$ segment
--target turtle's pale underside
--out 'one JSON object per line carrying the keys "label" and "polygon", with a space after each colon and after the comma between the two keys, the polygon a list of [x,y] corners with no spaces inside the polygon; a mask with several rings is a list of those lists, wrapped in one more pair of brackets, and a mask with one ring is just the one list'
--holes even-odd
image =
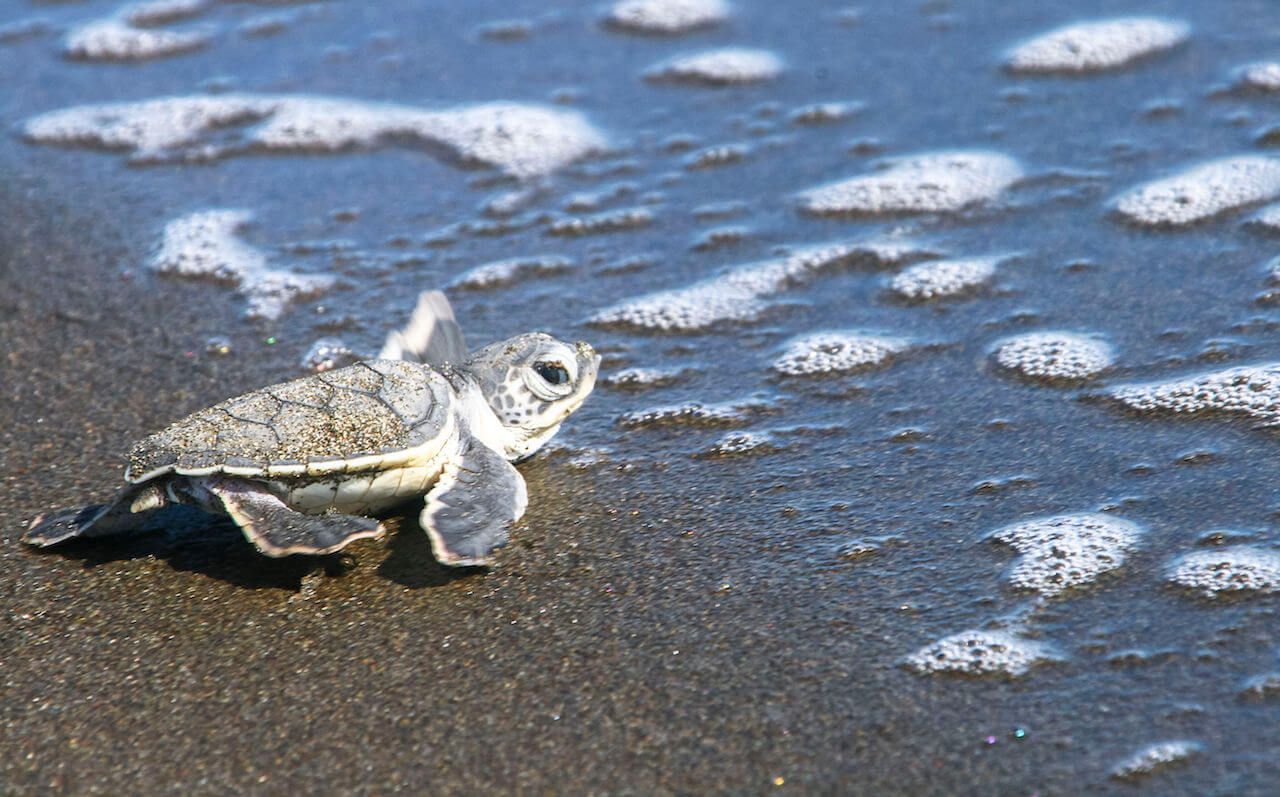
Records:
{"label": "turtle's pale underside", "polygon": [[526,333],[470,353],[443,293],[424,293],[407,329],[390,335],[379,358],[252,391],[195,413],[140,441],[130,453],[124,486],[109,504],[36,517],[23,541],[43,547],[78,537],[105,536],[137,526],[136,514],[175,502],[229,515],[258,549],[269,556],[333,553],[357,539],[382,536],[383,526],[369,516],[426,495],[420,517],[438,560],[447,565],[486,565],[493,550],[506,542],[510,524],[522,517],[527,501],[524,480],[512,464],[531,455],[556,433],[564,419],[579,407],[593,388],[600,359],[586,342],[570,345],[544,333]]}

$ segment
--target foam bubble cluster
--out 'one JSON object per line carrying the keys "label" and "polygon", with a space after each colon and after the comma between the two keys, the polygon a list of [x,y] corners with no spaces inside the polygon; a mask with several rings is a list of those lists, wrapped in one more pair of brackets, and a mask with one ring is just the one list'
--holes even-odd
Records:
{"label": "foam bubble cluster", "polygon": [[1272,701],[1280,697],[1280,672],[1268,672],[1249,678],[1244,684],[1239,695],[1243,699],[1253,701]]}
{"label": "foam bubble cluster", "polygon": [[995,353],[997,365],[1032,378],[1047,380],[1083,380],[1097,375],[1113,365],[1114,355],[1110,346],[1103,342],[1083,335],[1066,332],[1034,332],[1010,338],[998,346]]}
{"label": "foam bubble cluster", "polygon": [[809,213],[867,215],[893,213],[921,213],[958,211],[970,205],[992,201],[1023,176],[1022,167],[1012,158],[995,152],[979,151],[953,151],[928,153],[891,160],[883,171],[814,188],[799,195],[800,206]]}
{"label": "foam bubble cluster", "polygon": [[948,636],[921,649],[903,660],[906,666],[922,673],[950,673],[978,676],[995,675],[1022,676],[1037,664],[1060,659],[1050,646],[1006,632],[970,630]]}
{"label": "foam bubble cluster", "polygon": [[467,271],[452,281],[448,287],[466,289],[494,289],[530,277],[547,276],[563,273],[573,268],[573,261],[565,257],[550,255],[512,258],[483,264]]}
{"label": "foam bubble cluster", "polygon": [[565,236],[580,236],[630,230],[648,226],[656,219],[653,212],[646,208],[637,207],[606,211],[591,215],[559,219],[551,224],[547,230],[548,235]]}
{"label": "foam bubble cluster", "polygon": [[792,341],[781,356],[773,364],[773,369],[780,374],[791,376],[806,376],[837,373],[866,369],[886,364],[892,356],[907,349],[910,344],[905,339],[862,334],[851,331],[830,331],[809,335]]}
{"label": "foam bubble cluster", "polygon": [[1112,769],[1111,776],[1117,779],[1126,780],[1140,778],[1156,771],[1187,760],[1200,753],[1202,749],[1201,745],[1193,741],[1183,740],[1176,740],[1157,743],[1143,748],[1118,764]]}
{"label": "foam bubble cluster", "polygon": [[894,277],[889,287],[901,297],[909,300],[922,301],[960,295],[971,291],[991,281],[994,277],[1001,258],[997,257],[975,258],[926,262],[910,267]]}
{"label": "foam bubble cluster", "polygon": [[775,79],[783,72],[784,65],[780,58],[769,51],[741,48],[726,48],[673,58],[650,67],[644,74],[645,79],[652,81],[718,85],[757,83]]}
{"label": "foam bubble cluster", "polygon": [[603,382],[607,386],[615,388],[639,390],[659,387],[674,384],[685,374],[684,370],[632,367],[613,371]]}
{"label": "foam bubble cluster", "polygon": [[1091,583],[1104,573],[1119,568],[1142,535],[1142,529],[1132,522],[1108,515],[1090,513],[1039,518],[1001,528],[991,534],[991,539],[1007,544],[1022,554],[1015,562],[1008,575],[1010,583],[1019,588],[1033,590],[1047,596],[1053,596],[1075,587]]}
{"label": "foam bubble cluster", "polygon": [[1247,226],[1270,233],[1280,233],[1280,203],[1275,203],[1263,207],[1249,216],[1245,223]]}
{"label": "foam bubble cluster", "polygon": [[755,320],[769,306],[764,298],[805,282],[824,271],[844,265],[865,262],[876,266],[892,265],[927,255],[927,250],[906,241],[869,241],[831,244],[803,249],[783,258],[742,265],[721,276],[700,282],[685,288],[656,292],[604,309],[590,318],[589,323],[678,332],[690,332],[706,329],[722,322],[743,322]]}
{"label": "foam bubble cluster", "polygon": [[610,10],[606,18],[608,24],[622,29],[645,33],[671,35],[716,25],[727,19],[730,13],[730,5],[723,0],[619,0]]}
{"label": "foam bubble cluster", "polygon": [[660,407],[626,413],[619,418],[619,424],[629,428],[657,428],[675,426],[720,427],[745,425],[755,415],[767,409],[761,402],[748,402],[707,404],[695,402]]}
{"label": "foam bubble cluster", "polygon": [[1032,73],[1074,72],[1079,73],[1115,69],[1147,56],[1170,49],[1185,41],[1190,33],[1190,27],[1182,22],[1145,17],[1106,20],[1069,25],[1034,38],[1018,46],[1009,53],[1006,63],[1014,71]]}
{"label": "foam bubble cluster", "polygon": [[1174,562],[1168,570],[1168,581],[1198,591],[1206,597],[1213,598],[1225,593],[1246,592],[1275,593],[1280,590],[1280,552],[1242,545],[1189,553]]}
{"label": "foam bubble cluster", "polygon": [[[24,124],[26,138],[37,143],[98,146],[129,151],[136,160],[213,159],[255,150],[325,152],[374,147],[396,140],[412,140],[429,147],[445,147],[462,160],[495,166],[516,177],[541,176],[604,146],[605,138],[578,113],[528,104],[497,102],[437,111],[399,105],[305,95],[286,96],[229,94],[214,96],[177,96],[134,102],[79,106],[36,116]],[[226,136],[227,128],[244,128],[239,137]]]}
{"label": "foam bubble cluster", "polygon": [[704,458],[730,457],[751,454],[756,455],[777,452],[779,447],[774,443],[773,436],[767,433],[745,431],[728,432],[696,456]]}
{"label": "foam bubble cluster", "polygon": [[858,102],[825,102],[807,105],[797,108],[788,116],[791,123],[807,125],[818,125],[836,122],[852,116],[863,109],[863,104]]}
{"label": "foam bubble cluster", "polygon": [[1118,386],[1110,391],[1111,396],[1130,408],[1141,411],[1161,410],[1181,414],[1191,414],[1215,411],[1243,414],[1270,424],[1280,423],[1280,362],[1232,368],[1174,381]]}
{"label": "foam bubble cluster", "polygon": [[151,264],[157,271],[191,277],[203,277],[237,285],[249,302],[247,315],[268,320],[278,318],[288,304],[296,299],[317,295],[331,288],[335,281],[331,276],[302,274],[270,268],[265,254],[239,239],[236,233],[253,218],[247,210],[223,210],[196,212],[169,222],[165,227],[160,248]]}
{"label": "foam bubble cluster", "polygon": [[1273,92],[1280,91],[1280,63],[1274,62],[1258,62],[1241,67],[1236,74],[1236,86],[1243,89],[1266,92]]}
{"label": "foam bubble cluster", "polygon": [[180,54],[205,47],[211,41],[206,31],[175,31],[137,27],[122,17],[109,17],[88,22],[76,27],[68,32],[63,43],[63,52],[69,58],[89,60],[139,61]]}
{"label": "foam bubble cluster", "polygon": [[1280,197],[1280,159],[1256,155],[1242,155],[1213,161],[1193,167],[1173,176],[1144,184],[1118,197],[1113,204],[1116,212],[1128,221],[1147,226],[1183,226],[1207,219],[1243,206]]}

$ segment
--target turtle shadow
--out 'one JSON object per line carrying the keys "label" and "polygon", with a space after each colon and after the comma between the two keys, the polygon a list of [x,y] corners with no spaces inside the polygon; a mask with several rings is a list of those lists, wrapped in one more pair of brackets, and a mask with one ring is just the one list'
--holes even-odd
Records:
{"label": "turtle shadow", "polygon": [[275,559],[263,556],[244,537],[240,530],[229,520],[188,507],[173,506],[156,511],[139,529],[105,537],[74,539],[47,549],[31,549],[39,555],[57,555],[80,562],[85,569],[92,569],[110,563],[152,558],[163,561],[175,571],[197,573],[247,589],[274,589],[299,590],[305,577],[320,568],[330,572],[341,571],[335,564],[339,555],[318,557],[292,556]]}
{"label": "turtle shadow", "polygon": [[447,567],[436,561],[428,536],[419,523],[416,512],[409,512],[402,515],[393,513],[388,523],[391,528],[387,545],[390,554],[377,567],[378,576],[410,589],[418,589],[443,586],[457,580],[486,572],[484,567]]}
{"label": "turtle shadow", "polygon": [[[174,505],[156,511],[138,529],[106,537],[74,539],[47,549],[29,549],[39,555],[56,555],[79,562],[87,570],[111,563],[151,558],[163,561],[174,571],[196,573],[248,589],[270,589],[301,590],[305,578],[320,569],[330,576],[342,576],[351,570],[349,552],[318,556],[300,555],[272,558],[259,553],[229,518],[213,515],[192,507]],[[414,512],[392,513],[386,518],[389,532],[386,545],[389,552],[375,569],[379,576],[410,589],[437,587],[486,571],[479,567],[451,568],[437,563],[427,535],[422,529]]]}

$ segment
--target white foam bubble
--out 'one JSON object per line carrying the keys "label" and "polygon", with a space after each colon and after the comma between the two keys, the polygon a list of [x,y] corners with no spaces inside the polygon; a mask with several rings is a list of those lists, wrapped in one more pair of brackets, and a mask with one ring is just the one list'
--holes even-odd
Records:
{"label": "white foam bubble", "polygon": [[1249,216],[1245,223],[1249,226],[1270,233],[1280,233],[1280,203],[1275,203],[1263,207]]}
{"label": "white foam bubble", "polygon": [[[254,149],[324,152],[376,147],[393,140],[408,139],[449,149],[463,160],[495,166],[516,177],[543,175],[604,146],[605,138],[578,113],[534,105],[500,102],[437,111],[405,106],[318,96],[229,94],[213,96],[174,96],[137,102],[78,106],[37,116],[24,123],[26,137],[38,143],[95,145],[131,151],[137,160],[223,157]],[[246,127],[239,144],[218,143],[228,127]]]}
{"label": "white foam bubble", "polygon": [[1280,590],[1280,552],[1243,545],[1191,552],[1174,561],[1167,571],[1169,582],[1201,592],[1206,597],[1213,598],[1223,593],[1244,592],[1274,593]]}
{"label": "white foam bubble", "polygon": [[673,384],[681,379],[687,371],[683,369],[661,369],[653,368],[633,367],[614,371],[602,381],[606,386],[624,389],[649,389]]}
{"label": "white foam bubble", "polygon": [[1113,19],[1069,25],[1038,36],[1018,46],[1008,54],[1006,64],[1014,71],[1033,73],[1072,72],[1090,72],[1119,68],[1141,58],[1176,47],[1190,36],[1190,27],[1183,22],[1147,17]]}
{"label": "white foam bubble", "polygon": [[750,454],[758,455],[775,452],[778,448],[774,441],[773,436],[765,432],[735,431],[727,433],[697,455],[701,457],[729,457]]}
{"label": "white foam bubble", "polygon": [[1014,563],[1008,574],[1009,583],[1019,588],[1033,590],[1047,596],[1053,596],[1070,589],[1091,583],[1104,573],[1119,568],[1143,534],[1141,527],[1124,519],[1104,514],[1088,513],[1038,518],[1004,527],[990,534],[991,539],[1007,544],[1022,554]]}
{"label": "white foam bubble", "polygon": [[1172,381],[1117,386],[1109,392],[1111,396],[1132,409],[1143,411],[1160,410],[1183,414],[1217,411],[1243,414],[1271,424],[1280,423],[1280,363],[1267,363],[1258,365],[1237,367]]}
{"label": "white foam bubble", "polygon": [[1236,86],[1240,88],[1265,92],[1273,92],[1280,91],[1280,62],[1258,62],[1243,66],[1236,71]]}
{"label": "white foam bubble", "polygon": [[563,236],[579,236],[631,230],[648,226],[653,223],[655,216],[651,210],[641,207],[612,210],[585,216],[562,218],[553,222],[547,229],[548,235]]}
{"label": "white foam bubble", "polygon": [[490,289],[506,285],[528,277],[547,276],[563,273],[573,268],[574,262],[566,257],[551,255],[512,258],[483,264],[464,273],[449,284],[450,288],[477,289]]}
{"label": "white foam bubble", "polygon": [[1243,206],[1280,197],[1280,159],[1257,155],[1242,155],[1208,162],[1188,169],[1172,176],[1141,185],[1118,197],[1114,202],[1115,211],[1131,222],[1149,226],[1182,226],[1194,223]]}
{"label": "white foam bubble", "polygon": [[1037,664],[1057,660],[1061,657],[1048,645],[1003,631],[968,630],[948,636],[923,648],[907,657],[903,663],[908,667],[922,673],[949,673],[979,676],[989,675],[1022,676]]}
{"label": "white foam bubble", "polygon": [[773,363],[772,368],[778,373],[790,376],[806,376],[839,373],[872,368],[886,364],[894,354],[908,349],[908,341],[901,338],[863,334],[855,331],[838,330],[815,333],[791,341],[782,355]]}
{"label": "white foam bubble", "polygon": [[755,320],[769,306],[764,298],[810,280],[824,271],[861,261],[880,266],[891,265],[927,255],[930,251],[912,242],[887,239],[822,245],[801,249],[786,257],[739,266],[720,276],[699,282],[689,287],[647,294],[602,310],[589,319],[590,323],[669,331],[685,332],[702,330],[722,322],[743,322]]}
{"label": "white foam bubble", "polygon": [[910,300],[921,301],[956,296],[969,292],[989,282],[995,277],[997,265],[1005,258],[994,256],[976,258],[934,261],[917,264],[896,275],[890,282],[890,288],[900,296]]}
{"label": "white foam bubble", "polygon": [[1047,380],[1082,380],[1096,376],[1114,364],[1114,355],[1110,346],[1104,342],[1076,333],[1052,331],[1028,333],[1008,339],[998,346],[995,353],[997,365],[1032,378]]}
{"label": "white foam bubble", "polygon": [[149,0],[127,6],[122,10],[122,15],[130,24],[141,27],[161,25],[196,16],[204,12],[208,6],[208,0]]}
{"label": "white foam bubble", "polygon": [[927,153],[890,160],[882,171],[821,186],[801,193],[799,199],[802,209],[814,214],[865,214],[953,212],[974,204],[992,201],[1023,176],[1023,170],[1016,160],[998,153],[985,151],[951,151]]}
{"label": "white foam bubble", "polygon": [[151,264],[156,271],[190,277],[208,278],[237,285],[250,303],[246,315],[271,320],[279,317],[289,303],[295,299],[317,295],[331,288],[335,281],[331,276],[302,274],[271,268],[265,253],[237,238],[237,232],[253,218],[249,211],[220,209],[197,212],[175,219],[166,225],[160,247]]}
{"label": "white foam bubble", "polygon": [[211,39],[206,31],[177,31],[136,27],[122,18],[111,17],[87,22],[74,28],[67,33],[63,42],[63,53],[70,58],[88,60],[138,61],[186,53],[206,46]]}
{"label": "white foam bubble", "polygon": [[769,51],[743,48],[726,48],[677,57],[652,66],[644,72],[644,77],[651,81],[665,81],[698,84],[725,85],[752,83],[776,79],[784,69],[784,64],[779,57]]}
{"label": "white foam bubble", "polygon": [[1244,683],[1240,693],[1241,698],[1248,701],[1273,701],[1280,697],[1280,672],[1270,672],[1251,677]]}
{"label": "white foam bubble", "polygon": [[729,4],[723,0],[619,0],[610,10],[606,18],[609,24],[624,29],[651,34],[679,34],[721,23],[729,17],[731,10]]}
{"label": "white foam bubble", "polygon": [[683,404],[662,406],[625,413],[619,419],[620,424],[629,428],[655,428],[675,426],[716,427],[740,426],[749,422],[752,417],[767,410],[767,405],[759,401],[707,403],[689,402]]}
{"label": "white foam bubble", "polygon": [[831,123],[843,120],[861,111],[864,107],[862,103],[856,102],[824,102],[803,106],[796,109],[789,115],[789,120],[796,124],[815,125]]}
{"label": "white foam bubble", "polygon": [[1111,776],[1117,779],[1126,780],[1139,778],[1181,762],[1188,760],[1201,752],[1202,746],[1197,742],[1185,740],[1176,740],[1156,743],[1143,748],[1119,763],[1111,770]]}
{"label": "white foam bubble", "polygon": [[698,170],[725,166],[740,162],[745,159],[751,152],[750,147],[742,144],[728,144],[705,148],[691,154],[684,159],[683,164],[686,169],[693,170]]}

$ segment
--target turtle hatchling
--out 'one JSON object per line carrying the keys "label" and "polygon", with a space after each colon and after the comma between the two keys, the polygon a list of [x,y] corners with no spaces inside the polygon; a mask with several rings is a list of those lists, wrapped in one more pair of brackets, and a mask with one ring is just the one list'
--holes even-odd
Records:
{"label": "turtle hatchling", "polygon": [[371,516],[426,495],[420,518],[438,561],[449,566],[488,565],[492,551],[507,542],[510,525],[524,514],[527,502],[525,481],[512,464],[530,456],[551,438],[593,390],[600,359],[585,341],[572,346],[545,333],[525,333],[469,353],[449,304],[441,292],[423,293],[408,327],[389,336],[379,358],[256,390],[194,413],[134,445],[129,457],[124,486],[109,504],[59,512],[34,519],[23,541],[42,548],[78,537],[108,536],[137,526],[137,514],[175,502],[229,515],[253,544],[267,556],[334,553],[357,539],[382,536],[383,526]]}

